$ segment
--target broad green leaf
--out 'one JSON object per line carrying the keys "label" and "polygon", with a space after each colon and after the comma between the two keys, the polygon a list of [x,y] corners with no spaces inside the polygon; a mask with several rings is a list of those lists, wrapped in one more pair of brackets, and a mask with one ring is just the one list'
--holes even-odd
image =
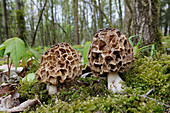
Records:
{"label": "broad green leaf", "polygon": [[85,43],[83,51],[83,58],[85,63],[89,62],[88,61],[87,57],[88,53],[91,43],[91,41],[89,41]]}
{"label": "broad green leaf", "polygon": [[1,50],[0,51],[0,57],[3,57],[4,55],[5,49]]}
{"label": "broad green leaf", "polygon": [[12,38],[11,38],[5,41],[4,43],[6,47],[5,53],[3,54],[10,54],[10,56],[14,63],[15,67],[16,70],[18,65],[18,64],[21,58],[26,57],[24,56],[28,56],[27,55],[25,47],[25,43],[20,39],[16,37]]}
{"label": "broad green leaf", "polygon": [[1,44],[0,47],[0,51],[4,49],[5,49],[6,46],[3,44]]}
{"label": "broad green leaf", "polygon": [[0,47],[0,57],[3,57],[4,55],[5,50],[6,46],[3,44],[1,44]]}

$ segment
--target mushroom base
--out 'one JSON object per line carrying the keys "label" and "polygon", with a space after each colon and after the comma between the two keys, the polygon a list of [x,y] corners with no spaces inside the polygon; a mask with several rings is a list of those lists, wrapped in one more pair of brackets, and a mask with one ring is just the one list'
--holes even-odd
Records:
{"label": "mushroom base", "polygon": [[46,87],[49,95],[52,95],[57,93],[57,86],[53,85],[47,85],[47,87]]}
{"label": "mushroom base", "polygon": [[122,85],[120,82],[124,82],[123,81],[119,76],[117,72],[110,72],[109,74],[108,72],[107,79],[108,85],[108,89],[112,91],[113,93],[122,91],[122,87],[121,89]]}

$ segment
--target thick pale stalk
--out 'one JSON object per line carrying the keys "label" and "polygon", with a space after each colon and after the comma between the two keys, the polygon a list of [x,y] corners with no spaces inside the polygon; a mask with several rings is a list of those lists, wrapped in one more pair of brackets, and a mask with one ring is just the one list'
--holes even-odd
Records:
{"label": "thick pale stalk", "polygon": [[119,76],[117,72],[112,72],[108,73],[107,79],[108,85],[108,89],[112,90],[114,93],[117,92],[118,92],[122,91],[122,87],[121,89],[122,84],[119,82],[123,82],[123,81]]}
{"label": "thick pale stalk", "polygon": [[49,95],[52,95],[57,93],[57,87],[54,85],[47,85],[47,90]]}

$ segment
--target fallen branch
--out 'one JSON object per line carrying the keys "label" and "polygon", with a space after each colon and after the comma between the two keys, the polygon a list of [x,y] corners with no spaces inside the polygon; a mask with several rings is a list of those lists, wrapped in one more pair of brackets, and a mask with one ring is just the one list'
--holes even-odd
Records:
{"label": "fallen branch", "polygon": [[28,100],[20,104],[19,106],[11,108],[12,109],[5,109],[7,108],[1,109],[0,110],[1,111],[14,112],[19,112],[23,111],[32,106],[33,106],[38,103],[42,105],[40,101],[38,99],[34,99],[32,100]]}

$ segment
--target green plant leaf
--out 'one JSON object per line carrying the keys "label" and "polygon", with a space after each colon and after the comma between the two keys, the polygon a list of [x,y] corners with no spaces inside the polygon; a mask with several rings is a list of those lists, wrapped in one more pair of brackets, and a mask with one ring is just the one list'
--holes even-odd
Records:
{"label": "green plant leaf", "polygon": [[7,47],[3,44],[1,44],[0,47],[0,51],[6,48]]}
{"label": "green plant leaf", "polygon": [[81,43],[81,46],[85,45],[84,44],[84,40],[85,42],[84,38]]}
{"label": "green plant leaf", "polygon": [[136,58],[137,57],[139,53],[139,49],[138,46],[134,46],[136,47],[133,47],[133,54]]}
{"label": "green plant leaf", "polygon": [[0,51],[0,57],[3,57],[4,55],[5,49],[1,50]]}
{"label": "green plant leaf", "polygon": [[16,70],[18,65],[18,64],[21,58],[26,57],[24,56],[28,56],[27,55],[25,47],[25,43],[19,38],[16,37],[12,38],[11,38],[5,41],[4,43],[6,47],[5,53],[3,54],[10,54],[10,56],[14,63],[15,67]]}
{"label": "green plant leaf", "polygon": [[167,45],[170,45],[170,39],[167,40]]}
{"label": "green plant leaf", "polygon": [[85,43],[83,51],[83,58],[85,63],[89,62],[88,61],[87,57],[88,53],[91,43],[91,41],[89,41]]}
{"label": "green plant leaf", "polygon": [[38,52],[31,48],[29,48],[29,50],[36,59],[40,59],[41,57],[41,56]]}
{"label": "green plant leaf", "polygon": [[4,55],[5,50],[6,46],[3,44],[1,44],[0,47],[0,57],[3,57]]}
{"label": "green plant leaf", "polygon": [[141,44],[142,38],[142,36],[136,45],[137,46],[139,46]]}
{"label": "green plant leaf", "polygon": [[152,44],[150,56],[152,57],[154,53],[155,49],[155,45],[153,44]]}
{"label": "green plant leaf", "polygon": [[134,35],[132,36],[131,36],[127,39],[129,39],[129,43],[130,43],[133,48],[134,46],[132,40],[133,37],[136,37],[140,35]]}
{"label": "green plant leaf", "polygon": [[139,49],[140,51],[145,49],[146,48],[151,47],[149,46],[153,46],[151,45],[153,44],[144,46]]}
{"label": "green plant leaf", "polygon": [[75,50],[81,52],[82,55],[83,50],[83,46],[81,45],[75,45],[73,46]]}

